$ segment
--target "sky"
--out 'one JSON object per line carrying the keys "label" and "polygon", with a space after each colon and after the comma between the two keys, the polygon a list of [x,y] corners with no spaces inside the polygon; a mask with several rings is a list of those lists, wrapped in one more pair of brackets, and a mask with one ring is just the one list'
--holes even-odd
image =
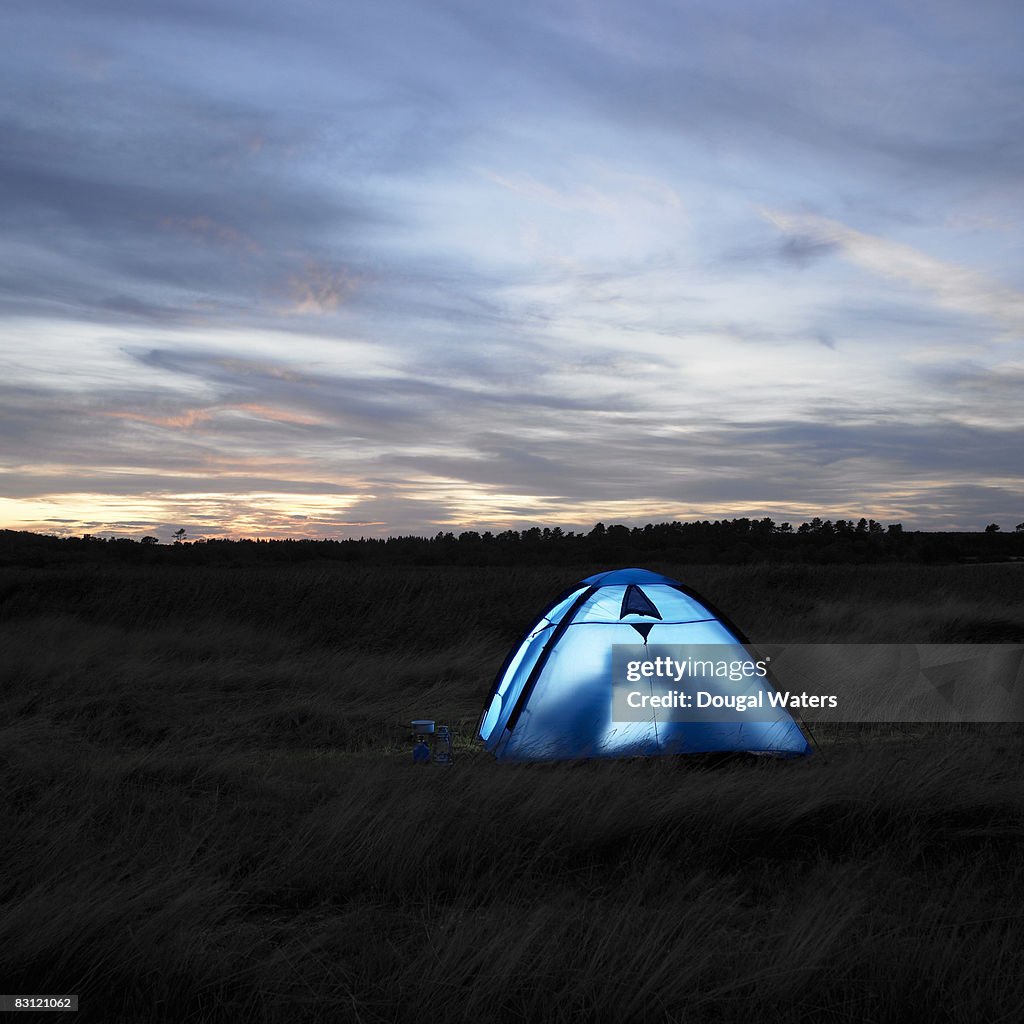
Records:
{"label": "sky", "polygon": [[516,3],[289,0],[5,0],[0,22],[0,527],[70,535],[159,536],[339,537],[658,521],[768,515],[779,522],[864,515],[912,529],[1010,529],[1024,518],[1024,10],[1012,2],[695,2],[524,0]]}

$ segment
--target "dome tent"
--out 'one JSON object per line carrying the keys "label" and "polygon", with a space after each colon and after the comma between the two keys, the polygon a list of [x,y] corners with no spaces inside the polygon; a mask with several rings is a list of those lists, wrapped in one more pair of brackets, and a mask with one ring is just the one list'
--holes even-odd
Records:
{"label": "dome tent", "polygon": [[[757,722],[723,714],[719,720],[676,721],[665,711],[650,710],[647,721],[614,721],[612,714],[613,645],[728,645],[743,661],[753,660],[742,634],[704,599],[678,581],[645,569],[612,570],[586,578],[558,598],[508,655],[492,686],[478,732],[485,745],[499,760],[534,761],[732,751],[798,755],[811,753],[806,737],[784,706],[757,712]],[[747,691],[775,692],[768,677],[744,680]]]}

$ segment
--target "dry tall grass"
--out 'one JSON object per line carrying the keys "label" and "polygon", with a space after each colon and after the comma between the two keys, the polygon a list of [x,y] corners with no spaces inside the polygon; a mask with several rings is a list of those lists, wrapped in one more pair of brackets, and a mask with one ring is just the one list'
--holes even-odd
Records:
{"label": "dry tall grass", "polygon": [[[493,764],[470,740],[487,685],[510,642],[547,599],[574,579],[543,571],[337,569],[322,570],[7,570],[0,580],[0,791],[5,829],[0,876],[0,991],[81,994],[83,1019],[109,1021],[648,1021],[897,1021],[912,1015],[963,1022],[1015,1020],[1024,995],[1023,806],[1019,782],[1024,745],[1014,730],[829,731],[827,761],[715,765],[678,760],[516,767]],[[968,640],[1024,624],[1019,565],[940,568],[700,569],[685,576],[759,640]],[[458,763],[451,771],[412,766],[403,723],[420,714],[449,720],[457,727]]]}

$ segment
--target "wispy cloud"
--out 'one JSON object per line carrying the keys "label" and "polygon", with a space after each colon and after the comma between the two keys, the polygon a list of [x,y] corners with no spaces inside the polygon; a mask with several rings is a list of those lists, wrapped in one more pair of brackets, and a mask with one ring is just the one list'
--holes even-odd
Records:
{"label": "wispy cloud", "polygon": [[765,211],[764,216],[787,236],[785,246],[835,252],[873,274],[908,284],[931,294],[939,305],[954,310],[999,321],[1016,332],[1024,330],[1024,291],[1018,291],[970,268],[936,258],[913,246],[856,230],[838,222],[819,216]]}
{"label": "wispy cloud", "polygon": [[0,32],[19,41],[0,71],[0,469],[5,521],[63,530],[156,530],[162,522],[212,532],[341,533],[666,517],[765,513],[787,518],[861,510],[919,525],[981,525],[1020,505],[1018,455],[1024,436],[1018,398],[1024,313],[1020,13],[1012,7],[840,5],[731,8],[715,2],[629,4],[524,1],[513,5],[385,0],[336,14],[313,0],[146,4],[10,1],[0,12]]}
{"label": "wispy cloud", "polygon": [[354,277],[345,271],[311,263],[307,263],[302,272],[288,277],[288,288],[293,302],[288,311],[301,316],[308,315],[325,314],[335,311],[354,291],[357,283]]}

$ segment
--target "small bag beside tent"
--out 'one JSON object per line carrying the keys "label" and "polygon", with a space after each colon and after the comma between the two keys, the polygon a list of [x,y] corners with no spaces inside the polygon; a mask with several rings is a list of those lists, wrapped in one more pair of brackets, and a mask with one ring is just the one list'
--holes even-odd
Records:
{"label": "small bag beside tent", "polygon": [[[478,731],[486,747],[500,760],[533,761],[731,751],[800,755],[811,752],[806,737],[786,709],[765,700],[754,721],[738,715],[721,715],[719,720],[679,721],[663,711],[649,710],[644,721],[616,721],[612,712],[613,645],[724,645],[745,661],[753,660],[739,631],[695,593],[674,579],[642,569],[622,569],[590,576],[557,599],[508,656],[493,685]],[[744,680],[745,692],[775,693],[768,677]]]}

